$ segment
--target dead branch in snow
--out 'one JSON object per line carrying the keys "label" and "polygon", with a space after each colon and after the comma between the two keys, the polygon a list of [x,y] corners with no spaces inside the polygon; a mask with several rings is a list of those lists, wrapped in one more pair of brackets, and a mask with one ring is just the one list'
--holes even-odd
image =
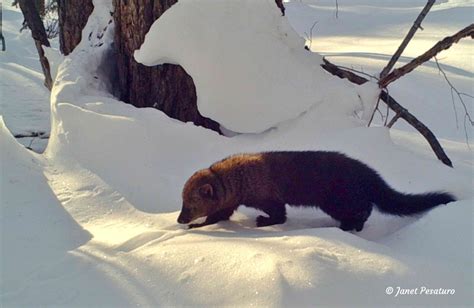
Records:
{"label": "dead branch in snow", "polygon": [[[387,127],[391,128],[399,118],[403,119],[418,131],[427,141],[438,159],[448,166],[453,167],[452,163],[432,131],[392,97],[388,92],[386,85],[402,76],[428,60],[442,50],[446,49],[463,37],[469,35],[474,38],[474,35],[470,29],[473,25],[466,28],[451,37],[446,38],[442,41],[438,42],[432,49],[418,58],[422,58],[418,60],[419,64],[414,66],[409,66],[410,70],[401,75],[396,75],[395,70],[391,73],[390,72],[418,28],[422,28],[420,24],[436,0],[428,0],[427,3],[398,49],[380,75],[378,82],[381,92],[379,97],[389,108],[395,112],[394,118],[387,124],[388,110],[387,111],[387,117],[385,121]],[[320,65],[328,72],[341,78],[346,79],[358,85],[366,83],[368,79],[355,73],[348,69],[339,67],[323,57],[323,64]],[[424,56],[432,50],[436,51],[426,60],[422,61]],[[282,1],[276,0],[278,7],[283,6]],[[305,49],[310,50],[306,45]],[[394,74],[398,78],[393,78]],[[390,82],[385,83],[388,79]],[[284,16],[284,8],[282,12]],[[378,108],[373,111],[375,113]]]}
{"label": "dead branch in snow", "polygon": [[[387,104],[389,108],[395,112],[397,119],[402,118],[417,130],[427,141],[434,152],[437,158],[447,165],[451,167],[453,166],[451,161],[444,151],[439,142],[431,130],[400,104],[391,96],[390,96],[386,90],[381,90],[380,99]],[[321,65],[324,69],[332,74],[344,79],[346,79],[356,84],[360,85],[365,83],[369,80],[348,70],[342,69],[325,59],[324,60],[324,64]],[[396,120],[393,119],[388,125],[388,128],[392,126]]]}
{"label": "dead branch in snow", "polygon": [[424,53],[411,61],[407,64],[399,68],[395,69],[384,77],[380,78],[379,84],[381,88],[385,88],[387,85],[403,76],[412,71],[417,67],[434,57],[440,52],[449,48],[463,38],[469,36],[474,39],[474,24],[470,25],[451,36],[446,37],[442,40],[436,43],[434,46]]}
{"label": "dead branch in snow", "polygon": [[380,78],[382,79],[391,71],[393,67],[396,63],[406,47],[418,29],[421,28],[421,23],[435,2],[435,0],[429,0],[423,9],[420,13],[412,26],[404,39],[397,50],[392,57],[387,65],[380,74]]}

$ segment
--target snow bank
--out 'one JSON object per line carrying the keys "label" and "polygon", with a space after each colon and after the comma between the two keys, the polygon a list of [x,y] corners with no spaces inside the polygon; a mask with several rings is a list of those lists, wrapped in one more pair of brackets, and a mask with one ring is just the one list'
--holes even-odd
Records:
{"label": "snow bank", "polygon": [[[285,3],[287,17],[295,30],[307,39],[307,44],[311,49],[327,57],[332,63],[355,69],[376,77],[386,65],[425,4],[425,0],[393,1],[378,1],[366,0],[340,1],[336,11],[336,0],[293,0]],[[388,90],[393,97],[432,130],[438,138],[462,142],[466,142],[466,133],[471,143],[474,130],[472,125],[463,125],[463,106],[457,97],[452,98],[450,88],[439,70],[435,59],[430,60],[415,70],[390,85]],[[474,8],[472,1],[457,0],[436,1],[423,22],[423,31],[418,31],[407,47],[398,61],[396,68],[404,65],[430,48],[446,36],[450,36],[473,22]],[[438,63],[457,90],[472,95],[472,81],[474,77],[474,64],[472,54],[474,43],[473,39],[463,39],[451,48],[442,52],[438,57]],[[400,130],[418,133],[415,129],[400,119],[393,127]],[[463,98],[468,109],[473,107],[474,99],[467,96]],[[384,121],[379,113],[375,113],[374,123],[383,125]],[[439,115],[443,115],[443,121],[439,121]],[[317,22],[312,31],[309,30]],[[394,115],[391,111],[389,119]]]}
{"label": "snow bank", "polygon": [[1,176],[0,220],[1,232],[1,280],[2,300],[14,296],[19,291],[31,280],[41,281],[43,279],[41,269],[45,268],[63,258],[68,251],[83,244],[90,239],[90,235],[79,226],[64,209],[61,204],[51,190],[43,173],[41,158],[34,155],[17,142],[6,128],[2,117],[0,117],[0,147],[2,152],[0,156]]}
{"label": "snow bank", "polygon": [[[23,16],[18,8],[14,8],[9,3],[2,6],[2,30],[6,43],[6,51],[0,51],[0,113],[3,117],[6,125],[13,135],[30,135],[35,132],[48,136],[50,131],[49,92],[43,85],[44,80],[36,48],[30,31],[26,29],[19,33],[23,20]],[[47,144],[47,139],[25,137],[17,139],[25,146],[29,146],[38,153],[43,152]],[[56,45],[57,41],[52,40],[51,44]]]}
{"label": "snow bank", "polygon": [[[2,261],[2,304],[19,306],[184,306],[207,305],[246,306],[383,305],[469,305],[472,301],[472,277],[465,273],[472,269],[472,239],[467,235],[472,229],[472,165],[467,167],[454,158],[455,169],[446,167],[415,143],[409,150],[392,142],[388,130],[381,128],[365,128],[353,114],[354,101],[349,98],[345,104],[314,104],[306,106],[300,116],[282,118],[275,128],[259,134],[242,134],[229,139],[203,128],[171,119],[156,109],[138,109],[118,101],[107,93],[108,83],[102,71],[113,35],[110,24],[101,41],[93,42],[86,39],[60,67],[52,95],[53,131],[44,161],[21,148],[2,126],[0,132],[2,155],[2,203],[2,243],[6,243],[6,257]],[[334,221],[315,209],[290,209],[286,224],[255,229],[255,211],[240,210],[229,221],[191,231],[175,222],[181,203],[180,193],[184,182],[194,171],[232,153],[275,149],[337,150],[359,159],[373,167],[397,190],[414,193],[435,190],[446,190],[465,200],[434,209],[423,217],[401,218],[373,213],[362,233],[341,232]],[[456,289],[453,296],[399,296],[386,294],[387,288],[423,288]],[[85,31],[102,31],[109,21],[110,2],[95,1],[96,7]],[[348,98],[333,88],[324,93],[328,99]],[[359,91],[362,97],[372,97],[371,87]],[[267,1],[257,4],[262,8],[273,3]],[[24,194],[24,186],[36,188]]]}
{"label": "snow bank", "polygon": [[[135,52],[135,60],[149,66],[166,63],[180,64],[192,77],[196,86],[198,105],[201,114],[218,122],[228,130],[244,133],[256,133],[264,131],[283,121],[295,118],[313,106],[323,103],[342,106],[350,116],[356,110],[362,110],[354,88],[329,75],[320,66],[323,58],[317,54],[309,52],[304,49],[305,42],[293,29],[272,0],[253,1],[249,0],[230,1],[196,0],[184,0],[178,2],[169,9],[153,24],[140,49]],[[365,108],[369,109],[376,102],[372,99]]]}

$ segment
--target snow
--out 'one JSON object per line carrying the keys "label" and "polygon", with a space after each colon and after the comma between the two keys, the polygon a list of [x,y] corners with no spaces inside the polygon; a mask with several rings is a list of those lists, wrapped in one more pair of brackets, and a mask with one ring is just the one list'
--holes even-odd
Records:
{"label": "snow", "polygon": [[[18,32],[21,27],[22,15],[19,9],[12,9],[9,4],[3,6],[3,19],[2,30],[7,46],[6,52],[0,52],[0,109],[2,114],[9,114],[4,120],[11,132],[15,135],[29,135],[34,132],[49,135],[50,123],[49,92],[43,85],[43,77],[35,46],[29,31]],[[46,147],[48,139],[34,138],[22,138],[17,141],[41,153]]]}
{"label": "snow", "polygon": [[[366,126],[365,102],[373,101],[376,93],[374,83],[356,88],[336,79],[328,81],[331,87],[316,95],[315,103],[299,106],[301,112],[280,114],[281,118],[268,120],[266,114],[260,116],[268,130],[261,133],[239,134],[230,138],[194,125],[177,121],[154,109],[137,109],[112,97],[106,75],[109,47],[113,40],[113,24],[109,24],[111,1],[95,1],[95,9],[84,32],[86,39],[59,65],[51,99],[52,131],[47,150],[41,155],[25,150],[11,135],[9,122],[22,127],[12,115],[19,108],[2,109],[6,125],[0,120],[1,176],[1,306],[289,306],[342,305],[346,306],[419,305],[473,305],[473,274],[473,153],[463,142],[462,136],[448,126],[452,121],[439,121],[439,114],[427,112],[431,127],[450,140],[441,140],[456,168],[449,168],[437,161],[420,136],[408,131]],[[256,211],[242,208],[229,221],[190,231],[175,222],[181,206],[181,189],[186,179],[195,171],[232,153],[278,149],[337,150],[363,161],[378,171],[389,184],[400,191],[416,193],[437,190],[450,191],[460,200],[434,209],[423,216],[397,217],[374,212],[361,233],[339,231],[337,223],[319,210],[290,208],[286,224],[262,228],[255,228]],[[441,90],[443,82],[430,67],[407,82],[395,83],[392,89],[398,93],[416,93],[417,87],[425,89],[426,105],[433,107],[437,99],[444,100],[440,111],[451,110],[449,89]],[[358,5],[391,8],[393,20],[406,10],[416,12],[424,1],[358,1],[340,3],[339,21],[344,23],[346,10],[357,12]],[[296,16],[311,25],[314,11],[298,1],[286,5],[292,26]],[[397,288],[412,289],[455,289],[454,295],[397,295]],[[4,29],[21,23],[21,16],[5,6]],[[436,6],[436,11],[446,7],[448,15],[467,4],[449,1]],[[245,113],[221,113],[245,128]],[[319,9],[334,15],[334,2],[318,1]],[[454,69],[447,72],[456,83],[464,79]],[[375,37],[371,30],[361,26],[353,31],[354,37],[365,28],[368,37]],[[276,10],[269,15],[275,23],[284,23]],[[19,56],[26,50],[19,48],[18,65],[26,66],[28,62]],[[402,101],[416,106],[418,102],[407,94]],[[8,93],[15,101],[29,94]],[[209,91],[209,86],[196,85],[198,90]],[[343,100],[341,104],[329,104],[328,100]],[[246,55],[234,53],[236,62]],[[385,294],[388,287],[395,289],[392,295]],[[462,68],[471,71],[465,58]],[[366,62],[376,71],[382,67]],[[194,4],[183,0],[180,7]],[[470,45],[459,45],[464,53]],[[195,46],[192,53],[204,53]],[[384,25],[386,20],[378,19],[379,25]],[[261,8],[271,3],[262,1]]]}
{"label": "snow", "polygon": [[361,106],[357,102],[357,94],[352,87],[342,85],[320,67],[323,58],[315,53],[309,53],[304,48],[304,41],[293,29],[286,18],[281,18],[281,12],[272,0],[253,1],[249,0],[241,1],[186,0],[179,2],[164,13],[152,26],[139,50],[135,51],[135,60],[149,66],[166,63],[178,63],[192,76],[196,86],[198,108],[201,114],[214,120],[230,131],[245,133],[259,133],[275,126],[282,121],[296,118],[311,107],[320,104],[345,105],[349,114]]}
{"label": "snow", "polygon": [[[307,46],[325,56],[333,63],[355,69],[371,75],[379,74],[397,48],[426,2],[425,0],[390,1],[361,0],[353,1],[339,1],[337,19],[335,0],[303,0],[286,3],[287,16],[297,32],[307,38]],[[438,138],[464,142],[468,139],[472,142],[473,131],[471,125],[464,126],[464,112],[459,100],[455,95],[453,104],[450,88],[439,71],[435,61],[431,60],[389,86],[390,94],[432,130]],[[419,29],[405,50],[396,67],[408,63],[412,58],[420,55],[446,36],[451,35],[470,24],[474,13],[473,1],[457,0],[436,1],[436,2],[422,23],[423,30]],[[440,65],[459,91],[472,94],[472,81],[474,69],[473,53],[474,40],[466,38],[453,45],[449,50],[441,52],[437,57]],[[415,132],[413,128],[403,121],[398,121],[393,128],[406,131]],[[472,111],[474,98],[464,97],[468,110]],[[384,123],[376,113],[376,123]],[[439,120],[439,115],[443,115],[443,121]],[[384,108],[380,111],[385,114]],[[310,31],[315,22],[315,27]]]}
{"label": "snow", "polygon": [[14,296],[23,288],[26,281],[34,279],[43,280],[41,269],[51,264],[52,260],[61,260],[67,252],[87,242],[91,235],[80,227],[63,207],[49,187],[47,180],[43,173],[43,162],[41,157],[36,156],[17,143],[5,126],[2,116],[0,118],[0,147],[2,151],[0,164],[2,172],[1,183],[1,195],[2,205],[0,218],[2,251],[1,266],[2,277],[1,282],[2,297]]}

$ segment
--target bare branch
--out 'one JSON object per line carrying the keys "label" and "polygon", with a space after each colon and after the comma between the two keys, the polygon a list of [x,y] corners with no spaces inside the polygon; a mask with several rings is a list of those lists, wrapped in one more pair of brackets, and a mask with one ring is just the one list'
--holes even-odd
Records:
{"label": "bare branch", "polygon": [[325,58],[323,58],[324,64],[321,65],[324,69],[332,74],[337,76],[343,79],[347,79],[353,83],[360,85],[365,83],[369,80],[365,78],[355,74],[347,70],[339,68],[339,67],[330,62]]}
{"label": "bare branch", "polygon": [[470,25],[451,36],[446,37],[442,40],[437,43],[430,49],[407,64],[401,67],[394,70],[389,74],[382,78],[379,82],[380,88],[385,88],[389,84],[410,72],[420,65],[429,60],[440,52],[449,48],[463,38],[470,36],[472,38],[474,38],[474,24]]}
{"label": "bare branch", "polygon": [[307,45],[306,44],[304,48],[309,51],[311,50],[312,44],[313,30],[316,25],[319,21],[315,21],[310,29],[309,35],[307,32],[304,32],[306,41],[309,41],[309,46]]}
{"label": "bare branch", "polygon": [[[431,130],[427,127],[406,109],[402,106],[384,90],[380,93],[380,99],[386,103],[397,115],[397,119],[401,118],[405,120],[419,132],[423,135],[431,147],[437,158],[447,165],[451,167],[453,166],[451,161],[444,151],[440,144]],[[349,71],[342,69],[328,61],[327,59],[323,59],[325,63],[321,65],[325,70],[332,74],[344,79],[347,79],[353,83],[360,85],[366,83],[368,80]],[[396,120],[393,119],[388,125],[391,126]]]}
{"label": "bare branch", "polygon": [[345,70],[360,74],[365,76],[371,79],[368,80],[374,79],[372,80],[379,80],[379,78],[378,77],[367,73],[361,70],[358,70],[351,67],[351,68],[344,66],[340,65],[336,66],[338,67]]}
{"label": "bare branch", "polygon": [[465,133],[466,143],[469,144],[468,136],[467,131],[466,121],[470,122],[471,126],[474,126],[474,122],[470,114],[465,102],[463,98],[463,95],[467,96],[472,97],[472,96],[466,94],[458,91],[457,89],[448,78],[446,74],[439,64],[437,57],[435,56],[434,58],[436,63],[439,70],[450,87],[452,98],[452,100],[455,112],[456,117],[456,121],[458,121],[453,92],[457,95],[460,102],[463,107],[465,113],[464,120],[464,129]]}
{"label": "bare branch", "polygon": [[392,69],[396,63],[410,41],[418,29],[421,28],[421,23],[435,2],[435,0],[428,0],[428,2],[420,13],[404,39],[395,53],[392,57],[387,65],[380,74],[381,79],[385,77]]}
{"label": "bare branch", "polygon": [[395,115],[391,120],[386,126],[389,128],[391,128],[400,117],[402,115],[398,114],[395,114]]}
{"label": "bare branch", "polygon": [[275,2],[278,7],[281,11],[282,12],[282,16],[285,16],[285,8],[283,4],[283,0],[275,0]]}
{"label": "bare branch", "polygon": [[419,133],[423,135],[428,142],[438,159],[448,166],[453,167],[452,162],[446,154],[435,136],[427,126],[426,126],[413,115],[409,113],[407,109],[402,106],[385,91],[382,91],[380,97],[399,117],[403,119],[416,129]]}
{"label": "bare branch", "polygon": [[380,100],[380,96],[379,96],[376,103],[374,110],[373,110],[369,121],[367,125],[369,128],[374,118],[376,112],[378,111],[382,117],[383,119],[383,115],[380,111],[379,108]]}

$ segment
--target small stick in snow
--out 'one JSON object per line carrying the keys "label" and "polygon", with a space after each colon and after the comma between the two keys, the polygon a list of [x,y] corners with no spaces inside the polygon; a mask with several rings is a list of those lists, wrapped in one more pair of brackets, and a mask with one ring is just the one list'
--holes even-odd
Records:
{"label": "small stick in snow", "polygon": [[282,16],[285,16],[285,8],[283,4],[283,0],[275,0],[275,2],[278,7],[281,11],[282,12]]}

